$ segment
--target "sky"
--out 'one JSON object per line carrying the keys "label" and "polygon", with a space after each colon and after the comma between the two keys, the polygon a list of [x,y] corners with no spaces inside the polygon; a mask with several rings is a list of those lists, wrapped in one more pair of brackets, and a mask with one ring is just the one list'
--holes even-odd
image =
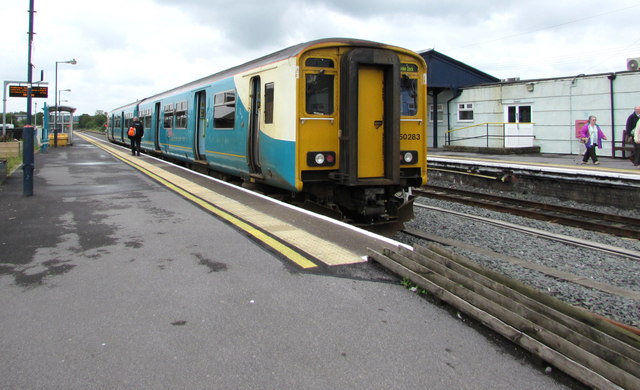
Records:
{"label": "sky", "polygon": [[[322,38],[341,37],[371,40],[399,46],[419,52],[432,49],[501,79],[511,78],[532,79],[625,71],[628,58],[640,57],[640,1],[559,0],[459,0],[455,1],[429,0],[231,0],[111,0],[104,2],[85,0],[34,0],[34,36],[32,50],[33,80],[38,82],[42,70],[49,87],[49,99],[33,99],[34,109],[41,111],[44,103],[55,105],[55,68],[58,61],[57,83],[61,104],[77,108],[76,115],[107,111],[299,43]],[[3,18],[0,27],[0,77],[5,81],[26,81],[28,65],[29,0],[0,0]],[[26,111],[26,98],[10,98],[7,90],[6,112]],[[77,60],[76,65],[60,62]]]}

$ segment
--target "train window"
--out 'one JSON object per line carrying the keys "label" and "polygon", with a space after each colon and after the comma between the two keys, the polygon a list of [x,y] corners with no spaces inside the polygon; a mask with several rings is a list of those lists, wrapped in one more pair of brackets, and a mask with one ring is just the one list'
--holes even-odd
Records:
{"label": "train window", "polygon": [[142,118],[143,122],[143,126],[146,130],[147,129],[151,128],[151,116],[145,116]]}
{"label": "train window", "polygon": [[187,128],[187,101],[182,101],[184,102],[180,102],[176,103],[175,108],[175,127],[179,129],[183,129]]}
{"label": "train window", "polygon": [[144,110],[140,110],[139,115],[139,117],[144,129],[147,129],[151,127],[151,111],[150,109],[146,109]]}
{"label": "train window", "polygon": [[175,116],[176,124],[176,128],[183,129],[187,128],[187,115],[186,111],[177,111]]}
{"label": "train window", "polygon": [[164,115],[164,121],[163,121],[165,130],[166,129],[170,129],[173,128],[173,112],[165,112]]}
{"label": "train window", "polygon": [[121,128],[121,118],[120,116],[116,116],[115,119],[115,128]]}
{"label": "train window", "polygon": [[236,95],[235,91],[228,91],[214,95],[214,128],[234,128],[235,122],[236,100]]}
{"label": "train window", "polygon": [[410,78],[406,75],[402,75],[400,86],[401,86],[401,115],[406,116],[415,116],[417,113],[417,79]]}
{"label": "train window", "polygon": [[334,76],[325,74],[321,72],[322,73],[308,74],[306,76],[306,110],[308,114],[317,115],[331,115],[334,111]]}
{"label": "train window", "polygon": [[265,111],[264,118],[266,124],[273,124],[274,102],[274,83],[266,83],[265,86]]}
{"label": "train window", "polygon": [[316,67],[329,68],[333,68],[334,64],[333,60],[325,58],[309,58],[305,61],[305,65],[308,67]]}

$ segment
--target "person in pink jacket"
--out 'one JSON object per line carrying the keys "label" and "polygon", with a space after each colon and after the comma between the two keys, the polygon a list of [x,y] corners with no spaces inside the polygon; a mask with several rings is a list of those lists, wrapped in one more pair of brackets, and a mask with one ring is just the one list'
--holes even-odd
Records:
{"label": "person in pink jacket", "polygon": [[588,123],[580,129],[579,137],[585,144],[586,150],[583,157],[582,164],[586,164],[590,156],[595,165],[600,165],[596,155],[596,148],[602,148],[602,139],[606,140],[606,137],[600,128],[596,123],[597,118],[593,115],[588,117]]}

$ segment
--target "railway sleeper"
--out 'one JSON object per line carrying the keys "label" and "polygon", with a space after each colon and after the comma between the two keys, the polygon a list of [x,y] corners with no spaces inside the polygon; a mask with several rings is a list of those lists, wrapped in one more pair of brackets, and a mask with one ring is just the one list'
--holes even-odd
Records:
{"label": "railway sleeper", "polygon": [[369,249],[369,257],[400,276],[406,277],[435,296],[483,323],[483,324],[567,373],[583,383],[596,388],[640,388],[640,337],[551,297],[505,276],[481,268],[469,260],[438,246],[433,245],[428,248],[415,247],[413,251],[401,248],[397,251],[385,250],[382,254]]}

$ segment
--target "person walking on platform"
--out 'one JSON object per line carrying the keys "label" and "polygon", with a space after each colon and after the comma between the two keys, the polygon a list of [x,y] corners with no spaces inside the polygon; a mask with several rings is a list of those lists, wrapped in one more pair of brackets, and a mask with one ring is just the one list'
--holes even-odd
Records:
{"label": "person walking on platform", "polygon": [[602,139],[606,140],[606,137],[600,128],[596,123],[597,118],[593,115],[588,117],[588,123],[583,126],[579,135],[580,140],[585,143],[586,150],[583,157],[582,164],[586,164],[590,156],[595,165],[600,165],[596,155],[596,148],[602,148]]}
{"label": "person walking on platform", "polygon": [[640,106],[636,106],[633,113],[628,117],[626,124],[626,133],[627,137],[630,137],[634,147],[633,163],[634,167],[640,169],[640,138],[636,133],[639,131],[638,126],[640,115]]}
{"label": "person walking on platform", "polygon": [[128,135],[131,143],[131,147],[132,155],[136,155],[140,156],[141,146],[141,140],[144,134],[144,128],[138,117],[134,117],[132,124],[128,131]]}

